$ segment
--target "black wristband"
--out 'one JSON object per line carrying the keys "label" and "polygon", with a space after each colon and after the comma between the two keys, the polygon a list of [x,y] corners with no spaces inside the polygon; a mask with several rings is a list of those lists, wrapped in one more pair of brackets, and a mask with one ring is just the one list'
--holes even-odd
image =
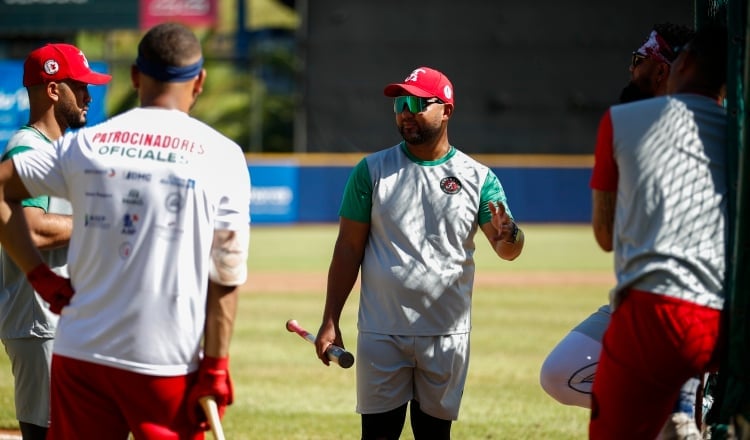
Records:
{"label": "black wristband", "polygon": [[511,223],[512,225],[511,240],[506,241],[512,244],[516,243],[518,239],[519,231],[520,230],[513,220]]}

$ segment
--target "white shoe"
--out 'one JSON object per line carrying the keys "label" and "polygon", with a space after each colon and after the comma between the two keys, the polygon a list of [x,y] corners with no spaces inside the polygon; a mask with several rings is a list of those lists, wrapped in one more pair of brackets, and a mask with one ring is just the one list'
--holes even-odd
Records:
{"label": "white shoe", "polygon": [[678,412],[671,414],[665,423],[657,439],[658,440],[702,440],[702,435],[695,422],[694,418],[685,413]]}

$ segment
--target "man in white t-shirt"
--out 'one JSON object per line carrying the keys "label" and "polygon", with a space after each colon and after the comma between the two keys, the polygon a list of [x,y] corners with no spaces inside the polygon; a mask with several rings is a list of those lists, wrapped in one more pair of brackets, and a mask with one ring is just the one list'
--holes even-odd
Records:
{"label": "man in white t-shirt", "polygon": [[[0,178],[5,199],[0,205],[0,241],[38,292],[55,308],[62,309],[53,353],[50,439],[89,438],[126,438],[131,431],[136,438],[162,438],[201,439],[207,426],[198,401],[203,396],[214,396],[221,414],[234,398],[228,367],[229,345],[235,316],[238,286],[245,282],[249,232],[250,181],[245,157],[237,144],[188,114],[206,79],[200,42],[186,26],[167,22],[150,29],[141,40],[131,76],[142,106],[56,141],[53,151],[31,151],[0,165]],[[69,280],[55,275],[30,248],[18,202],[32,194],[50,194],[69,199],[74,209],[74,230],[70,241]]]}

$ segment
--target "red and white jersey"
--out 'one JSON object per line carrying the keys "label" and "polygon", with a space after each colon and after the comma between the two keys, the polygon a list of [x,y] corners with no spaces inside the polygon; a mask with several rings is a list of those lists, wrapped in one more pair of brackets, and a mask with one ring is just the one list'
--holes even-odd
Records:
{"label": "red and white jersey", "polygon": [[207,125],[180,111],[155,108],[136,108],[97,125],[68,134],[54,144],[54,151],[34,151],[14,157],[15,167],[31,194],[50,194],[70,200],[74,214],[74,229],[69,248],[69,272],[75,293],[69,306],[64,308],[59,322],[54,349],[56,354],[145,374],[160,376],[182,375],[196,369],[203,333],[211,248],[215,230],[237,231],[241,237],[249,237],[250,178],[244,154],[238,145]]}
{"label": "red and white jersey", "polygon": [[613,308],[620,302],[619,293],[628,287],[678,298],[720,310],[724,302],[725,245],[727,238],[726,112],[710,97],[692,94],[676,94],[611,107],[601,120],[598,133],[591,187],[601,191],[616,192],[613,246],[617,284],[610,297]]}

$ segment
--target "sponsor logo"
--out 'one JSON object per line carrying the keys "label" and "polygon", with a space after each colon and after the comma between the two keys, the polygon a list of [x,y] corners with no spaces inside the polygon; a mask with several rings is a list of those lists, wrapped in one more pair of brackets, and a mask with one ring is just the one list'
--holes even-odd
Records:
{"label": "sponsor logo", "polygon": [[443,178],[440,182],[440,186],[441,190],[447,194],[453,195],[458,193],[462,190],[462,185],[459,179],[451,176],[452,177],[447,177]]}
{"label": "sponsor logo", "polygon": [[255,186],[252,191],[250,204],[254,214],[265,215],[288,215],[293,208],[292,204],[294,200],[294,194],[292,188],[285,186]]}
{"label": "sponsor logo", "polygon": [[165,201],[165,207],[167,211],[174,213],[181,211],[183,206],[183,200],[182,196],[178,193],[170,193],[167,197]]}
{"label": "sponsor logo", "polygon": [[120,245],[118,252],[119,256],[123,259],[127,259],[132,253],[133,248],[132,243],[128,242],[125,242]]}
{"label": "sponsor logo", "polygon": [[135,234],[137,231],[136,224],[140,219],[138,214],[134,214],[126,213],[123,217],[123,226],[121,232],[122,234],[131,235]]}
{"label": "sponsor logo", "polygon": [[139,190],[131,189],[128,193],[122,200],[124,204],[140,206],[143,206],[144,202],[140,195]]}
{"label": "sponsor logo", "polygon": [[287,186],[268,186],[264,187],[258,186],[253,188],[251,196],[251,204],[278,205],[288,205],[292,201],[294,197],[292,189]]}
{"label": "sponsor logo", "polygon": [[144,173],[132,171],[128,171],[124,176],[126,180],[132,180],[150,182],[151,180],[151,174],[149,173]]}
{"label": "sponsor logo", "polygon": [[86,197],[103,198],[108,198],[112,197],[112,194],[108,193],[104,193],[97,191],[88,191],[84,193]]}
{"label": "sponsor logo", "polygon": [[88,228],[95,228],[106,229],[110,228],[111,224],[108,220],[107,216],[104,215],[86,214],[84,220],[84,226]]}
{"label": "sponsor logo", "polygon": [[113,177],[117,174],[116,173],[114,169],[105,169],[107,170],[99,169],[85,169],[83,174],[90,175],[105,175],[108,177]]}
{"label": "sponsor logo", "polygon": [[195,186],[195,180],[191,179],[182,178],[174,175],[170,175],[169,177],[160,180],[160,183],[181,188],[193,189]]}

